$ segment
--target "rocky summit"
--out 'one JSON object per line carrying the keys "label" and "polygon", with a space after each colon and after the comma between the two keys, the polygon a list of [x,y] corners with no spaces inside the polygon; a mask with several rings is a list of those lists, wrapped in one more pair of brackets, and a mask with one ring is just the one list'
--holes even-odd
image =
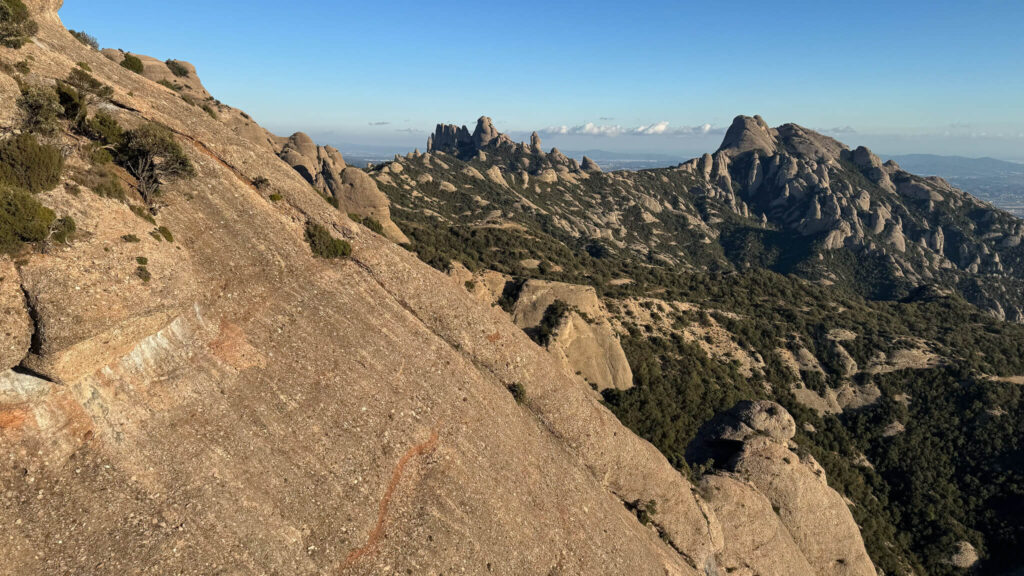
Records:
{"label": "rocky summit", "polygon": [[803,575],[952,574],[1013,565],[1017,541],[1024,358],[1023,223],[938,179],[915,176],[872,154],[790,123],[773,129],[760,117],[737,117],[716,152],[657,171],[612,171],[543,146],[538,134],[519,144],[483,116],[474,127],[438,124],[426,149],[361,169],[302,132],[280,137],[208,92],[191,63],[96,47],[63,27],[55,0],[25,0],[23,13],[2,0],[3,18],[17,18],[23,39],[0,48],[0,574],[500,574]]}

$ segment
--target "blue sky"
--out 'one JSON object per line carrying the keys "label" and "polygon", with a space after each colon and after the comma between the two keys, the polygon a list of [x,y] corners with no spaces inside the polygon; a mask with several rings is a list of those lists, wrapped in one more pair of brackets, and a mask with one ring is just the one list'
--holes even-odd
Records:
{"label": "blue sky", "polygon": [[599,149],[689,155],[717,147],[722,131],[736,114],[761,114],[771,125],[793,122],[829,132],[849,144],[865,144],[882,153],[930,152],[1024,160],[1024,1],[795,2],[520,1],[499,7],[495,3],[442,0],[353,2],[252,0],[245,2],[67,0],[60,16],[68,27],[93,33],[103,46],[195,63],[207,88],[223,102],[242,108],[278,134],[302,130],[326,141],[400,147],[422,146],[436,122],[471,124],[482,114],[492,115],[498,128],[517,136],[540,130],[546,144],[572,150]]}

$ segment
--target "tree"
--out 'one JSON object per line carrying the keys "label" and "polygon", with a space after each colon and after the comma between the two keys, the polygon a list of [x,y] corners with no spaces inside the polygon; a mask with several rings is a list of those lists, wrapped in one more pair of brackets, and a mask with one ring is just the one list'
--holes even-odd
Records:
{"label": "tree", "polygon": [[30,37],[38,33],[38,24],[30,18],[29,10],[21,0],[0,0],[0,45],[17,49],[24,45]]}
{"label": "tree", "polygon": [[148,123],[125,133],[119,156],[119,163],[136,179],[139,193],[147,203],[152,202],[159,193],[163,181],[168,178],[181,177],[190,177],[195,175],[194,167],[168,128],[154,123]]}
{"label": "tree", "polygon": [[82,43],[96,50],[99,50],[99,43],[97,39],[91,35],[83,31],[77,31],[73,29],[68,29],[69,33]]}
{"label": "tree", "polygon": [[29,131],[46,136],[54,135],[58,128],[58,119],[64,115],[64,109],[61,105],[58,95],[52,88],[44,86],[25,85],[22,90],[22,94],[18,101],[18,106],[25,112],[26,118],[25,126]]}

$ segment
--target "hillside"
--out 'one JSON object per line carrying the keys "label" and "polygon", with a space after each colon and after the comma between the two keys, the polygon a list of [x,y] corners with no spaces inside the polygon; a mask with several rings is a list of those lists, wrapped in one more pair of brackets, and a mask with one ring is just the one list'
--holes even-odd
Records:
{"label": "hillside", "polygon": [[[1020,378],[1024,373],[1024,335],[1019,306],[1021,221],[935,178],[920,178],[872,155],[792,124],[773,129],[757,118],[738,117],[718,152],[666,169],[605,173],[588,158],[579,164],[554,149],[545,151],[537,134],[527,143],[512,142],[484,116],[473,129],[440,124],[424,151],[373,167],[370,173],[392,201],[392,215],[411,240],[410,248],[477,298],[517,315],[523,307],[547,309],[522,327],[573,371],[594,374],[593,355],[615,358],[621,349],[630,367],[633,386],[609,385],[609,380],[587,377],[620,419],[659,448],[675,466],[697,476],[723,467],[723,457],[692,449],[702,426],[740,401],[763,400],[781,403],[796,418],[798,444],[824,466],[831,486],[848,497],[874,562],[887,573],[960,574],[950,559],[965,545],[987,561],[974,569],[994,575],[1019,564],[1012,552],[1024,535],[1010,503],[1019,498],[1022,475]],[[579,327],[613,325],[613,334],[581,341]],[[915,496],[935,487],[935,478],[952,478],[932,499]],[[580,300],[589,289],[598,300]],[[554,294],[538,304],[537,293]]]}
{"label": "hillside", "polygon": [[[0,188],[2,215],[0,301],[5,339],[0,376],[0,439],[7,462],[0,471],[0,574],[312,574],[447,573],[552,574],[876,574],[850,509],[802,442],[794,419],[777,403],[738,398],[720,410],[724,424],[704,430],[700,442],[730,448],[730,458],[696,475],[621,424],[597,391],[562,358],[535,344],[508,314],[382,235],[403,239],[385,211],[394,209],[369,175],[345,165],[339,154],[298,135],[285,139],[268,134],[241,112],[190,98],[150,77],[159,62],[100,52],[68,33],[58,18],[59,0],[3,0],[5,45],[0,50]],[[610,344],[614,322],[591,324],[602,308],[595,289],[576,304],[580,331]],[[576,166],[551,153],[553,182],[598,173],[592,164]],[[562,316],[540,322],[561,339]],[[386,169],[398,179],[403,170],[397,162]]]}

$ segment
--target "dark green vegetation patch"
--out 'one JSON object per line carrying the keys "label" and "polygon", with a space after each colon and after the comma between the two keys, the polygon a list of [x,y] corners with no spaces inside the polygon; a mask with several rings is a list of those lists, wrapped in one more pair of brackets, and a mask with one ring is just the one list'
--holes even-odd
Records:
{"label": "dark green vegetation patch", "polygon": [[351,246],[347,241],[335,238],[330,233],[326,228],[315,222],[309,221],[306,227],[306,240],[310,245],[313,253],[318,257],[328,259],[341,259],[349,257],[351,253]]}
{"label": "dark green vegetation patch", "polygon": [[31,17],[27,6],[20,0],[0,0],[0,45],[10,48],[20,48],[34,35],[38,32],[38,24]]}
{"label": "dark green vegetation patch", "polygon": [[125,54],[124,58],[120,64],[123,67],[137,74],[142,74],[144,70],[143,62],[137,57],[130,54]]}
{"label": "dark green vegetation patch", "polygon": [[39,143],[33,134],[23,133],[0,142],[0,183],[35,193],[54,188],[58,184],[64,163],[63,157],[55,147]]}

